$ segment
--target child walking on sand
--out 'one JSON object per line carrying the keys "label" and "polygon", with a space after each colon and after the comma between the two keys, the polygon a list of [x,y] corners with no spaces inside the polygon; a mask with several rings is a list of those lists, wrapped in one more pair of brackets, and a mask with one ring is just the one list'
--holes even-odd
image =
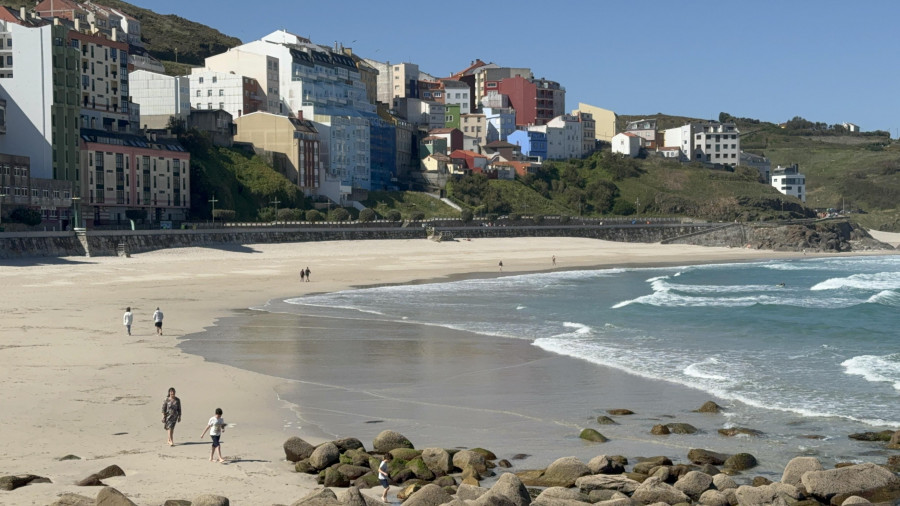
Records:
{"label": "child walking on sand", "polygon": [[378,468],[378,477],[380,484],[385,488],[381,497],[382,502],[387,502],[387,495],[390,488],[389,479],[390,478],[388,469],[389,463],[392,459],[392,454],[386,452]]}
{"label": "child walking on sand", "polygon": [[206,434],[208,430],[212,440],[212,447],[209,461],[214,461],[214,456],[218,450],[218,462],[222,463],[226,462],[222,456],[220,440],[221,433],[225,430],[226,423],[222,417],[223,412],[221,408],[216,408],[214,416],[210,418],[207,426],[201,435],[201,440]]}

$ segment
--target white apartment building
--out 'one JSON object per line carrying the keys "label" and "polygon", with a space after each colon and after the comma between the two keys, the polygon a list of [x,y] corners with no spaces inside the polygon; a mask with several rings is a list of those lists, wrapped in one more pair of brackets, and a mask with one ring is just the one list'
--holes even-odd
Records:
{"label": "white apartment building", "polygon": [[578,158],[582,156],[583,152],[583,135],[582,124],[577,117],[568,114],[564,114],[554,118],[544,125],[547,136],[547,158],[552,160]]}
{"label": "white apartment building", "polygon": [[772,170],[771,177],[771,185],[783,194],[796,197],[806,203],[805,175],[799,172],[799,168],[797,164],[786,167],[778,166]]}
{"label": "white apartment building", "polygon": [[664,147],[679,147],[686,160],[712,164],[735,166],[740,163],[740,133],[733,123],[707,122],[709,123],[696,123],[670,129],[664,130]]}
{"label": "white apartment building", "polygon": [[[223,53],[206,58],[204,69],[212,71],[240,75],[254,80],[259,84],[262,103],[258,110],[278,114],[287,115],[290,111],[282,100],[280,82],[281,78],[279,58],[266,53],[265,49],[272,44],[260,41],[255,41],[230,49]],[[193,106],[197,103],[195,95],[191,101]],[[233,117],[240,116],[232,113]],[[208,105],[209,101],[203,101]],[[241,111],[247,113],[252,111]]]}
{"label": "white apartment building", "polygon": [[190,101],[193,108],[199,110],[224,110],[236,118],[255,111],[249,111],[245,105],[245,83],[247,78],[242,75],[220,72],[199,68],[193,68],[189,77],[190,83]]}
{"label": "white apartment building", "polygon": [[613,136],[611,149],[613,153],[621,154],[633,158],[639,156],[643,140],[643,138],[636,134],[631,132],[623,132]]}
{"label": "white apartment building", "polygon": [[460,105],[460,114],[468,114],[472,112],[471,90],[466,83],[447,79],[448,80],[441,80],[444,94],[444,105]]}
{"label": "white apartment building", "polygon": [[377,101],[386,104],[392,104],[394,98],[418,98],[418,82],[422,77],[418,65],[411,63],[401,63],[381,62],[364,57],[363,61],[378,71],[377,81]]}
{"label": "white apartment building", "polygon": [[156,129],[162,129],[166,127],[170,117],[185,121],[191,110],[190,95],[190,80],[188,76],[177,77],[143,70],[136,70],[129,73],[129,85],[131,96],[131,101],[139,105],[140,117],[139,125],[143,128]]}

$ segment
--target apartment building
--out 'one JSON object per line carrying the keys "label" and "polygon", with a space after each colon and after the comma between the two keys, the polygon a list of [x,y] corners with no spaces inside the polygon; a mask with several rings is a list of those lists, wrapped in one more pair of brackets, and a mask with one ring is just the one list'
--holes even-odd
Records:
{"label": "apartment building", "polygon": [[41,226],[52,229],[66,229],[71,226],[72,200],[72,182],[32,177],[30,169],[30,159],[26,156],[0,154],[0,223],[6,224],[11,211],[20,208],[38,211],[41,215]]}
{"label": "apartment building", "polygon": [[0,70],[0,99],[6,100],[6,120],[10,127],[5,135],[0,136],[0,153],[28,157],[31,175],[36,178],[65,180],[73,184],[76,195],[79,190],[79,119],[82,89],[80,49],[68,43],[69,28],[59,20],[53,21],[27,14],[24,9],[17,11],[0,7],[0,39],[2,43],[2,66]]}
{"label": "apartment building", "polygon": [[616,125],[617,117],[616,113],[610,110],[584,103],[579,103],[577,111],[589,113],[595,122],[594,138],[598,141],[606,142],[608,143],[612,141],[612,137],[616,134]]}
{"label": "apartment building", "polygon": [[[288,114],[290,110],[282,99],[280,82],[281,78],[281,65],[278,57],[265,53],[265,47],[269,44],[256,41],[230,49],[224,53],[205,58],[204,69],[223,74],[231,74],[245,77],[258,84],[257,97],[251,97],[262,102],[256,110],[279,114]],[[192,106],[197,104],[196,91],[192,90],[194,95],[192,99]],[[199,103],[209,106],[210,100],[203,100]],[[236,111],[230,111],[233,117],[239,117]],[[243,115],[253,111],[241,110]]]}
{"label": "apartment building", "polygon": [[266,109],[266,98],[262,91],[262,87],[256,79],[230,72],[221,72],[200,68],[193,68],[189,77],[190,89],[189,98],[193,109],[200,110],[223,110],[229,113],[234,118]]}
{"label": "apartment building", "polygon": [[783,194],[795,197],[806,203],[805,175],[800,173],[798,164],[794,164],[787,167],[778,166],[772,170],[771,177],[771,185]]}
{"label": "apartment building", "polygon": [[488,131],[487,122],[485,114],[461,114],[458,128],[463,132],[463,136],[475,138],[477,146],[485,146],[488,142]]}
{"label": "apartment building", "polygon": [[547,135],[547,158],[552,160],[578,158],[582,157],[583,151],[583,137],[582,124],[576,116],[565,114],[554,118],[548,122],[542,127],[532,127],[535,128],[544,128]]}
{"label": "apartment building", "polygon": [[190,156],[175,138],[147,137],[125,133],[91,129],[81,129],[81,166],[83,170],[82,185],[83,189],[81,207],[88,227],[102,225],[127,223],[126,211],[131,210],[145,210],[147,219],[154,223],[165,221],[179,221],[187,219],[190,206],[189,166]]}
{"label": "apartment building", "polygon": [[664,147],[679,147],[686,161],[692,161],[715,165],[737,166],[740,162],[740,132],[733,123],[710,122],[695,123],[665,130],[663,136]]}
{"label": "apartment building", "polygon": [[144,129],[165,129],[171,117],[182,121],[186,120],[191,110],[190,95],[190,79],[186,76],[172,76],[144,70],[129,71],[130,101],[139,105],[139,126]]}
{"label": "apartment building", "polygon": [[571,114],[582,124],[582,148],[581,150],[582,156],[590,154],[597,149],[596,134],[596,123],[591,113],[584,111],[575,110]]}
{"label": "apartment building", "polygon": [[236,141],[252,143],[255,148],[271,153],[274,167],[308,195],[319,188],[323,164],[320,158],[321,148],[319,140],[319,133],[312,121],[268,113],[259,111],[233,119],[237,127]]}
{"label": "apartment building", "polygon": [[487,142],[491,142],[499,140],[507,140],[509,135],[516,130],[516,111],[511,108],[505,107],[485,107],[483,110],[487,125],[486,138]]}
{"label": "apartment building", "polygon": [[364,57],[363,62],[377,71],[377,91],[376,95],[377,101],[386,104],[392,104],[394,98],[419,98],[419,83],[421,76],[418,65],[411,63],[391,63],[390,61],[382,62]]}
{"label": "apartment building", "polygon": [[537,128],[535,129],[523,129],[517,130],[508,136],[507,142],[518,146],[523,156],[538,161],[542,161],[548,158],[548,146],[547,133],[541,129]]}

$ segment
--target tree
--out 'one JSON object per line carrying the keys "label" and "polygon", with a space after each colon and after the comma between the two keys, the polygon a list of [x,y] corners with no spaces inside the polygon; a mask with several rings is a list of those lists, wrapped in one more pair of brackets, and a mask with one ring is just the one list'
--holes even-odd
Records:
{"label": "tree", "polygon": [[463,209],[460,214],[460,220],[464,223],[470,223],[473,219],[473,213],[471,210],[467,209]]}
{"label": "tree", "polygon": [[412,211],[409,216],[409,219],[413,221],[419,221],[424,219],[426,214],[422,211]]}
{"label": "tree", "polygon": [[390,209],[386,214],[386,219],[390,220],[391,221],[400,221],[402,217],[402,216],[399,210],[395,209]]}
{"label": "tree", "polygon": [[290,208],[283,208],[277,210],[277,216],[279,221],[299,221],[302,219],[303,213],[302,209]]}
{"label": "tree", "polygon": [[635,208],[633,203],[629,201],[620,198],[615,201],[615,203],[612,208],[612,214],[616,215],[625,216],[631,215],[635,213]]}
{"label": "tree", "polygon": [[276,215],[274,207],[266,207],[259,210],[258,217],[259,221],[264,222],[271,222],[275,221]]}

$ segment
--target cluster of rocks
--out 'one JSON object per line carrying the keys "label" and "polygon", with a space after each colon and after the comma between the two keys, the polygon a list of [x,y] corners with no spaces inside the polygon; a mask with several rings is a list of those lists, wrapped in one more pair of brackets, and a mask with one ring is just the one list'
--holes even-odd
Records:
{"label": "cluster of rocks", "polygon": [[385,431],[375,438],[373,452],[367,452],[359,440],[348,438],[313,446],[299,438],[290,438],[284,445],[286,455],[298,471],[317,475],[318,482],[326,487],[350,487],[340,498],[329,488],[323,488],[296,502],[291,506],[377,506],[382,502],[361,494],[360,489],[378,486],[377,468],[384,453],[392,453],[389,471],[392,483],[400,487],[397,497],[407,506],[575,506],[700,505],[713,506],[790,505],[812,506],[893,503],[900,499],[900,478],[892,470],[873,464],[843,465],[827,470],[814,457],[797,457],[787,465],[779,483],[758,476],[748,485],[738,485],[731,475],[756,466],[756,459],[750,454],[727,455],[703,449],[693,449],[688,452],[688,464],[675,464],[666,456],[639,459],[628,471],[628,458],[621,456],[600,455],[585,463],[574,457],[559,458],[545,469],[503,472],[491,488],[481,487],[481,480],[494,475],[497,468],[510,466],[487,450],[460,450],[437,448],[415,449],[409,440],[397,432]]}

